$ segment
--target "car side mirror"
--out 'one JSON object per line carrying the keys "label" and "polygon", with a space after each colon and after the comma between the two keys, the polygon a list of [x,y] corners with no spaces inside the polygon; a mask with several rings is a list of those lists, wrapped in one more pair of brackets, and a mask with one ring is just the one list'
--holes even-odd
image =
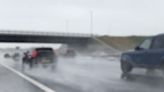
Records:
{"label": "car side mirror", "polygon": [[142,50],[144,49],[139,46],[135,47],[136,52],[137,51]]}

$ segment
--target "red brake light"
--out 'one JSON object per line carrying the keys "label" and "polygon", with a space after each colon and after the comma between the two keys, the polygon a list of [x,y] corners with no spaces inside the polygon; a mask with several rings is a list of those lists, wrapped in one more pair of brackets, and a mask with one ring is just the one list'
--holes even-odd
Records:
{"label": "red brake light", "polygon": [[32,58],[35,58],[37,55],[38,54],[36,50],[33,50],[32,53]]}

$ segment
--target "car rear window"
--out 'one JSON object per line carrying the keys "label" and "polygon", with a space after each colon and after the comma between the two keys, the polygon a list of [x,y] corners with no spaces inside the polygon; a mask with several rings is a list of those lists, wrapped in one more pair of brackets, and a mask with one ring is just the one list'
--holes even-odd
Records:
{"label": "car rear window", "polygon": [[35,50],[40,51],[53,51],[53,49],[51,48],[38,48]]}

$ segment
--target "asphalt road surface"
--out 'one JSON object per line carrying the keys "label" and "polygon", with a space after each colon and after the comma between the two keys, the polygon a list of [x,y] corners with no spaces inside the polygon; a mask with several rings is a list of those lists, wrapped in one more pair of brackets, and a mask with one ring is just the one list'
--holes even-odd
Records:
{"label": "asphalt road surface", "polygon": [[27,81],[22,78],[9,70],[4,67],[0,65],[0,92],[45,92],[34,85]]}
{"label": "asphalt road surface", "polygon": [[[23,73],[29,76],[47,86],[52,89],[56,90],[58,92],[163,92],[164,88],[164,75],[160,72],[162,71],[154,71],[156,72],[150,74],[146,74],[146,70],[140,69],[136,69],[132,72],[131,76],[131,80],[124,80],[120,78],[121,73],[119,60],[115,58],[111,57],[111,58],[96,57],[82,56],[76,56],[78,57],[72,59],[68,58],[60,58],[58,62],[56,70],[53,70],[53,71],[49,68],[44,68],[41,66],[39,66],[33,69],[29,69],[27,68]],[[5,63],[18,70],[21,71],[21,66],[20,62],[4,59]],[[27,88],[28,91],[32,88]]]}

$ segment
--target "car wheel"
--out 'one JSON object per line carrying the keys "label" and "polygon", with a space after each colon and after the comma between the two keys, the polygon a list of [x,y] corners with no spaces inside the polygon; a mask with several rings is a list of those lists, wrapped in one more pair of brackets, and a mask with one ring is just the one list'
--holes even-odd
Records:
{"label": "car wheel", "polygon": [[133,68],[131,64],[127,62],[121,62],[121,68],[122,72],[121,77],[123,79],[130,79],[130,74],[129,74],[132,70]]}
{"label": "car wheel", "polygon": [[124,74],[126,74],[132,71],[133,68],[131,64],[127,62],[121,62],[121,69]]}

